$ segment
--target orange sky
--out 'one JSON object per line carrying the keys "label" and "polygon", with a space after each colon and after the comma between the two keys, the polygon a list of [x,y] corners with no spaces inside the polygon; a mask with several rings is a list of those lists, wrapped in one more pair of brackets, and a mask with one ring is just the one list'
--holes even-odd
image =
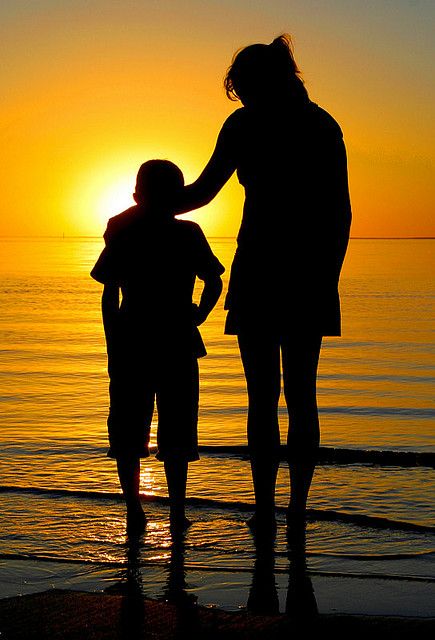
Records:
{"label": "orange sky", "polygon": [[[435,3],[415,0],[384,0],[264,1],[130,0],[5,0],[0,9],[2,52],[2,97],[0,105],[2,146],[0,235],[101,235],[107,218],[128,205],[138,165],[151,157],[170,158],[179,164],[189,182],[198,175],[208,158],[223,120],[237,105],[226,100],[221,81],[235,49],[257,41],[268,42],[284,30],[293,34],[297,58],[312,99],[328,110],[342,125],[348,150],[351,193],[354,213],[353,236],[435,236],[434,214],[435,102],[434,61]],[[243,192],[234,177],[212,204],[193,215],[209,235],[235,235],[240,221]]]}

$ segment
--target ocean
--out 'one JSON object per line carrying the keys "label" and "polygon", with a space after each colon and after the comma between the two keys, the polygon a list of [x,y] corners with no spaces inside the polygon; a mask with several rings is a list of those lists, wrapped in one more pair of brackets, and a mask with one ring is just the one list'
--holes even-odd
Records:
{"label": "ocean", "polygon": [[[1,596],[32,592],[46,586],[64,585],[99,589],[111,585],[130,563],[124,532],[125,523],[114,461],[107,458],[106,423],[108,395],[105,348],[100,312],[101,288],[88,274],[102,247],[100,238],[1,238],[0,243],[0,383],[0,509],[3,517],[0,533]],[[324,339],[319,367],[318,392],[323,458],[315,473],[309,500],[310,516],[307,529],[307,561],[309,571],[317,575],[368,576],[400,580],[435,581],[434,438],[433,278],[435,271],[435,240],[353,240],[350,245],[341,280],[343,336]],[[199,431],[201,460],[190,465],[188,485],[189,516],[194,522],[184,541],[183,558],[188,588],[201,600],[208,571],[219,576],[210,603],[225,606],[226,576],[251,571],[255,560],[254,542],[244,521],[252,511],[253,498],[245,433],[247,406],[246,389],[235,336],[224,336],[223,296],[201,331],[209,354],[200,360],[201,388]],[[147,533],[135,559],[148,593],[158,596],[165,593],[166,570],[173,560],[163,466],[152,457],[142,463],[141,486],[149,516]],[[282,462],[277,485],[278,527],[274,565],[277,574],[288,572],[283,509],[288,501],[288,469]],[[235,246],[234,239],[210,238],[212,248],[226,268],[225,287]],[[283,401],[279,411],[283,440],[287,425]]]}

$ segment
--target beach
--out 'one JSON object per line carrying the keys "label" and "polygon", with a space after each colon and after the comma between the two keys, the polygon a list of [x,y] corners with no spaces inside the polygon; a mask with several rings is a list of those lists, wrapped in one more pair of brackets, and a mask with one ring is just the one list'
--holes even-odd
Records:
{"label": "beach", "polygon": [[0,601],[0,612],[6,637],[12,640],[37,640],[48,637],[65,640],[84,638],[91,640],[126,638],[141,638],[170,639],[179,637],[196,638],[286,638],[295,633],[320,632],[333,634],[334,638],[348,637],[348,633],[367,634],[378,637],[390,634],[397,638],[430,637],[435,628],[435,620],[417,618],[344,615],[322,615],[308,618],[249,614],[245,613],[229,613],[210,608],[192,606],[188,607],[172,603],[163,603],[152,600],[141,600],[124,595],[101,595],[64,591],[53,591],[26,597]]}
{"label": "beach", "polygon": [[[167,506],[158,502],[144,502],[149,518],[147,531],[140,541],[130,541],[119,532],[124,557],[115,561],[96,556],[91,560],[60,561],[49,555],[4,554],[0,562],[1,581],[0,608],[4,638],[36,637],[44,625],[55,635],[55,631],[67,638],[94,628],[95,634],[81,637],[118,637],[113,629],[123,624],[121,610],[128,605],[128,598],[160,607],[158,616],[167,615],[168,603],[178,611],[215,612],[204,624],[204,636],[228,623],[227,634],[273,633],[272,637],[280,637],[294,625],[309,624],[331,625],[331,629],[375,628],[379,630],[402,629],[429,630],[435,623],[435,554],[393,554],[389,557],[350,554],[346,556],[305,553],[289,544],[283,513],[278,512],[278,532],[275,540],[256,540],[245,525],[243,509],[219,509],[189,505],[188,512],[194,523],[183,540],[169,541],[164,554],[156,553],[155,535],[158,526],[164,527],[167,519]],[[239,530],[239,538],[232,546],[243,543],[244,549],[239,548],[239,558],[224,556],[217,543],[213,553],[210,547],[201,553],[195,543],[195,536],[204,542],[203,524],[218,540]],[[328,520],[316,521],[311,513],[307,526],[308,550],[321,529],[328,529]],[[176,626],[162,632],[151,624],[149,631],[160,637],[176,637]],[[28,624],[36,635],[25,636],[26,620],[36,619],[37,623]],[[79,606],[72,621],[68,613],[75,597]],[[92,600],[78,598],[84,591],[96,597]],[[109,632],[103,630],[108,618],[112,620]],[[434,537],[428,531],[419,536]],[[96,617],[95,608],[101,613]]]}
{"label": "beach", "polygon": [[[192,579],[203,583],[203,601],[219,597],[224,590],[227,607],[226,611],[211,604],[199,605],[193,594],[183,589],[168,591],[165,601],[146,598],[134,580],[129,580],[107,587],[105,593],[52,589],[30,595],[0,599],[0,631],[7,640],[37,640],[45,638],[68,640],[78,638],[93,640],[123,638],[265,638],[285,638],[294,633],[332,633],[336,638],[347,637],[349,633],[368,634],[378,637],[390,634],[397,638],[430,637],[435,630],[434,611],[423,604],[435,596],[435,585],[404,583],[396,584],[390,580],[305,576],[304,583],[288,585],[285,614],[277,611],[275,598],[262,589],[255,595],[250,591],[247,608],[237,604],[249,589],[244,575],[212,572],[204,579],[199,571],[191,571]],[[283,591],[287,578],[276,582],[277,592]]]}

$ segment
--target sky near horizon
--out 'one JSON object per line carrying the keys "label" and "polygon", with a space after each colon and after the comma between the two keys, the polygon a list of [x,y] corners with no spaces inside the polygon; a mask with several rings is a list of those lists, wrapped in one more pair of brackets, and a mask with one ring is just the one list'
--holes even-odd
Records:
{"label": "sky near horizon", "polygon": [[[192,0],[3,0],[0,9],[0,31],[3,53],[0,123],[2,146],[0,235],[102,235],[107,218],[130,205],[137,167],[151,157],[169,158],[180,165],[188,183],[198,176],[212,152],[221,124],[238,105],[226,99],[221,81],[236,49],[255,42],[268,42],[284,31],[293,35],[295,54],[311,98],[332,114],[342,126],[347,147],[353,216],[352,236],[435,236],[435,37],[435,2],[431,0]],[[243,191],[234,176],[211,205],[188,216],[198,221],[208,235],[235,236],[240,223]]]}

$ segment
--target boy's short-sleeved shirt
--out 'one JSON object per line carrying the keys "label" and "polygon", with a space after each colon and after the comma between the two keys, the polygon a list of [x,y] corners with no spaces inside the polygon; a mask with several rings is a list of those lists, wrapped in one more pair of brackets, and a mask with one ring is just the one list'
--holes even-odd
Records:
{"label": "boy's short-sleeved shirt", "polygon": [[115,284],[121,288],[122,298],[120,309],[120,339],[134,339],[135,343],[153,345],[160,351],[171,353],[190,349],[195,357],[200,357],[206,354],[199,332],[192,319],[192,296],[196,277],[205,281],[220,276],[225,269],[213,253],[200,227],[194,222],[172,218],[161,220],[154,220],[137,205],[110,219],[104,237],[106,245],[91,273],[91,277],[104,284]]}

